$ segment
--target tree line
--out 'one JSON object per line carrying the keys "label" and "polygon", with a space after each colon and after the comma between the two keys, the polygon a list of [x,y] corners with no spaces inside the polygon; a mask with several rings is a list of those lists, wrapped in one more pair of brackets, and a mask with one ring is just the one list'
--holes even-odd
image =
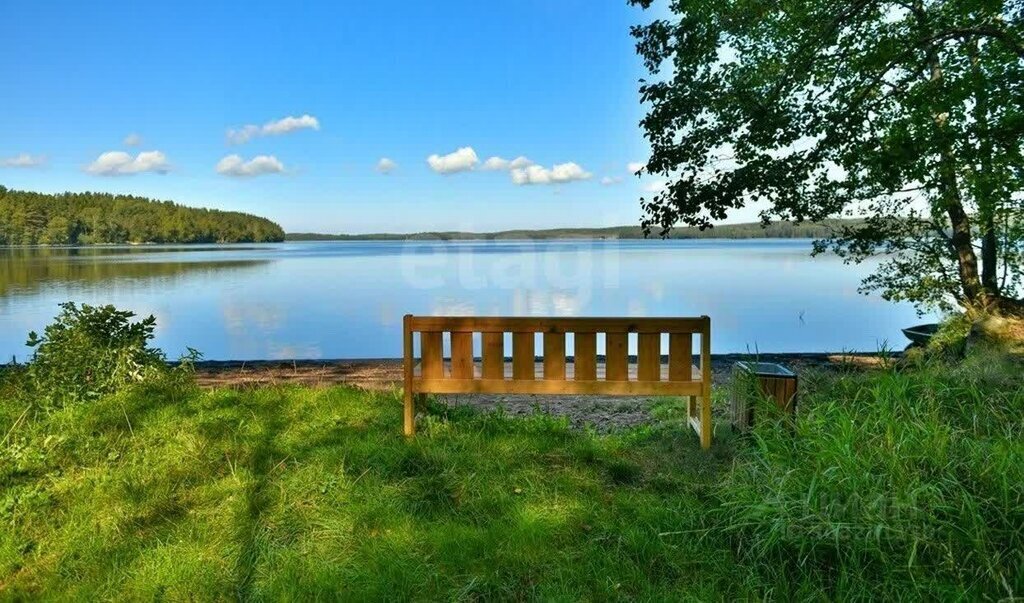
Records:
{"label": "tree line", "polygon": [[[523,229],[481,233],[473,232],[449,231],[409,233],[344,234],[286,233],[286,241],[346,240],[480,240],[503,239],[642,239],[646,236],[642,226],[617,226],[601,228],[565,228],[530,230]],[[666,238],[679,239],[749,239],[772,238],[792,239],[829,237],[838,228],[858,223],[857,219],[838,219],[813,223],[773,222],[768,224],[756,223],[724,224],[703,230],[693,227],[677,228],[668,233]]]}
{"label": "tree line", "polygon": [[159,201],[142,197],[91,192],[50,194],[13,190],[0,186],[0,245],[75,245],[141,243],[214,243],[275,242],[284,240],[284,231],[279,225],[267,219],[243,213],[183,206],[169,201]]}

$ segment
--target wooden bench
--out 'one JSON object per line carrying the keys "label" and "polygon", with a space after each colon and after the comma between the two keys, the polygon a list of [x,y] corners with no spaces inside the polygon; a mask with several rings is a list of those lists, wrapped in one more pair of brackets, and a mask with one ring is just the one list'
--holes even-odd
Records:
{"label": "wooden bench", "polygon": [[[415,400],[422,394],[591,394],[632,396],[649,395],[688,396],[688,421],[698,434],[703,448],[710,447],[712,436],[711,402],[710,319],[706,316],[687,318],[589,318],[429,317],[406,315],[404,321],[404,433],[410,436],[415,434]],[[635,366],[630,363],[628,337],[636,332],[638,354]],[[597,352],[598,335],[604,333],[605,363],[599,366]],[[512,350],[510,367],[505,363],[505,333],[511,333]],[[566,361],[566,336],[570,332],[574,337],[572,364]],[[537,333],[542,334],[543,362],[537,363],[535,345]],[[694,335],[700,335],[700,362],[695,366],[693,353]],[[668,363],[662,363],[662,334],[668,335]],[[479,333],[480,363],[474,359],[474,336]],[[414,357],[415,334],[419,338],[420,362]],[[447,332],[450,354],[447,362],[443,353]]]}

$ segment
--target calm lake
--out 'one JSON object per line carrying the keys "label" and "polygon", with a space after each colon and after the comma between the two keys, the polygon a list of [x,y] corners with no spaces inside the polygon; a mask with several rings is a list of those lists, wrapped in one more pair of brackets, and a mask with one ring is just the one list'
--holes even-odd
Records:
{"label": "calm lake", "polygon": [[641,241],[312,242],[259,245],[175,246],[57,249],[0,249],[0,357],[26,359],[25,337],[29,330],[41,331],[64,301],[114,305],[158,318],[157,344],[174,357],[193,346],[210,359],[280,359],[393,357],[402,355],[401,319],[404,313],[440,315],[683,316],[707,314],[712,317],[713,352],[769,352],[876,351],[885,345],[900,350],[906,342],[899,329],[922,321],[911,307],[856,293],[859,281],[873,266],[844,266],[835,256],[809,257],[809,240],[653,240]]}

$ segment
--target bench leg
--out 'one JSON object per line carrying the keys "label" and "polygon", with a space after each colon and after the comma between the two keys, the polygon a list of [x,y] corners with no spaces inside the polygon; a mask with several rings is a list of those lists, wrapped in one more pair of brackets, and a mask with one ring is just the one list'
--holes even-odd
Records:
{"label": "bench leg", "polygon": [[[688,423],[698,435],[702,449],[706,450],[711,448],[712,434],[711,396],[709,391],[705,389],[705,395],[699,396],[689,396],[687,413],[688,415]],[[700,401],[698,405],[698,398]]]}
{"label": "bench leg", "polygon": [[704,397],[702,395],[700,413],[700,441],[702,449],[706,450],[711,447],[712,439],[712,400],[710,387],[706,387]]}
{"label": "bench leg", "polygon": [[409,436],[415,435],[415,396],[409,388],[405,388],[404,393],[404,435]]}

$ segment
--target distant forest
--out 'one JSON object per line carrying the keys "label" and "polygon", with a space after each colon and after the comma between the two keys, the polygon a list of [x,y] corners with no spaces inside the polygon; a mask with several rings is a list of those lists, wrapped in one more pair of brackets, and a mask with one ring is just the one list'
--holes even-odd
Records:
{"label": "distant forest", "polygon": [[0,245],[53,245],[143,243],[215,243],[272,242],[284,240],[284,232],[279,225],[267,219],[242,213],[187,207],[168,201],[158,201],[141,197],[88,192],[78,193],[46,194],[13,190],[0,186]]}
{"label": "distant forest", "polygon": [[[287,233],[284,238],[289,241],[344,240],[479,240],[504,239],[644,239],[643,230],[638,226],[620,226],[604,228],[568,228],[533,230],[513,230],[485,233],[461,232],[454,231],[405,234],[386,233],[353,235],[342,234],[336,235],[309,233]],[[794,238],[826,238],[835,226],[850,221],[842,220],[829,220],[818,223],[806,223],[774,222],[765,227],[760,223],[751,223],[720,225],[704,231],[694,228],[678,228],[673,230],[667,238],[676,239],[713,239]],[[652,233],[652,238],[657,238],[657,233]]]}

